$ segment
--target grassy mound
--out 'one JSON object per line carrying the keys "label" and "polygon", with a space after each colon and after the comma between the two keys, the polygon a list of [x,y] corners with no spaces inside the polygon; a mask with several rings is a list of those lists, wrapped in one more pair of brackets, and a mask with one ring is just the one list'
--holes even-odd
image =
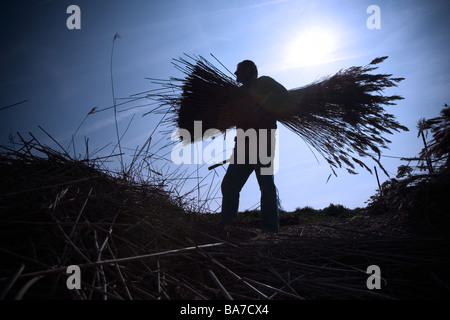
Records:
{"label": "grassy mound", "polygon": [[[318,213],[310,208],[299,209],[291,213],[283,212],[281,216],[282,227],[277,234],[262,234],[257,227],[258,212],[242,213],[240,225],[223,229],[217,227],[217,214],[198,214],[188,211],[183,199],[170,193],[162,181],[140,181],[104,170],[96,160],[77,160],[36,143],[29,142],[18,151],[8,150],[0,155],[0,171],[2,178],[0,185],[0,292],[3,299],[80,299],[137,300],[180,299],[377,299],[440,298],[449,296],[448,279],[448,239],[439,237],[420,237],[402,232],[395,232],[376,216],[368,216],[361,211],[349,212],[339,205],[331,205]],[[367,269],[371,264],[381,267],[381,289],[369,289]],[[72,273],[66,271],[71,264],[80,267],[80,289],[69,289],[66,282],[73,283]]]}
{"label": "grassy mound", "polygon": [[[144,281],[144,277],[158,277],[158,261],[153,259],[142,260],[138,263],[130,264],[125,268],[115,262],[95,264],[99,262],[137,256],[154,252],[162,252],[180,248],[179,239],[184,239],[189,235],[188,218],[180,204],[175,201],[161,184],[128,181],[117,175],[101,170],[95,161],[73,159],[67,155],[35,144],[32,148],[23,147],[20,151],[3,153],[0,159],[0,173],[2,177],[0,188],[2,210],[0,218],[1,263],[0,270],[5,297],[21,297],[19,290],[27,287],[27,282],[34,279],[24,298],[78,298],[89,299],[109,296],[113,298],[138,296],[142,298],[157,298],[151,292],[158,281]],[[68,265],[88,265],[82,272],[83,285],[89,290],[68,290],[65,283],[69,275],[63,272]],[[131,286],[125,285],[125,281],[135,283]],[[10,282],[7,287],[5,277]]]}

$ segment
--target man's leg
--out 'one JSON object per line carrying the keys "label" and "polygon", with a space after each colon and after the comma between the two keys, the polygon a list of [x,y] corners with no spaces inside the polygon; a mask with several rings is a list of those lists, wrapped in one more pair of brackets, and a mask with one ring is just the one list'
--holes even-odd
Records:
{"label": "man's leg", "polygon": [[239,205],[239,200],[240,192],[254,169],[253,165],[239,164],[229,164],[221,185],[222,197],[222,220],[226,222],[237,218],[238,209]]}
{"label": "man's leg", "polygon": [[275,184],[273,175],[262,175],[259,167],[255,170],[261,193],[261,229],[268,231],[277,231],[279,228],[279,220],[278,199],[277,192]]}

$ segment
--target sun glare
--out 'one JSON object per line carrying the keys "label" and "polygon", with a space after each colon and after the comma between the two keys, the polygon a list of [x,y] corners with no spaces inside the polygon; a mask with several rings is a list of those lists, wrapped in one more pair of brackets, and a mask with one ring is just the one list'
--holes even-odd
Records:
{"label": "sun glare", "polygon": [[285,63],[288,68],[307,66],[324,63],[332,60],[332,55],[335,50],[337,41],[335,33],[333,31],[317,28],[305,30],[299,33],[286,44],[285,51],[286,56]]}

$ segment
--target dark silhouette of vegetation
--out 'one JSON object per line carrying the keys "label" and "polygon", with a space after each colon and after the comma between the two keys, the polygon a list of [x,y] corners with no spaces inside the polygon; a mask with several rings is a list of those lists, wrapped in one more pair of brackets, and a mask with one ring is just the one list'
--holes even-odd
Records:
{"label": "dark silhouette of vegetation", "polygon": [[[197,214],[185,209],[189,205],[165,188],[164,179],[137,180],[104,170],[99,159],[76,159],[47,147],[34,138],[16,145],[17,149],[2,148],[0,155],[0,202],[2,209],[0,217],[0,295],[6,299],[56,299],[163,300],[174,299],[197,300],[232,298],[245,300],[262,299],[364,299],[438,298],[448,297],[448,240],[437,238],[424,239],[402,233],[394,233],[364,213],[364,209],[348,209],[341,205],[331,204],[322,210],[309,207],[298,208],[292,212],[281,211],[282,230],[276,234],[255,233],[252,223],[259,224],[258,211],[242,212],[243,226],[221,231],[213,223],[216,215]],[[373,264],[382,266],[383,286],[381,290],[367,290],[367,267]],[[65,284],[68,277],[66,270],[69,265],[79,265],[82,273],[81,290],[69,290]]]}
{"label": "dark silhouette of vegetation", "polygon": [[[365,208],[360,208],[350,209],[340,204],[331,204],[324,208],[316,209],[310,206],[300,207],[292,211],[280,210],[280,221],[281,225],[293,225],[297,224],[330,221],[337,219],[342,219],[351,218],[357,215],[361,215],[365,213]],[[257,208],[253,210],[247,210],[239,213],[240,221],[244,223],[256,224],[259,222],[260,212]]]}
{"label": "dark silhouette of vegetation", "polygon": [[[422,119],[418,125],[419,132],[418,134],[423,137],[425,146],[419,154],[422,159],[426,159],[431,165],[426,168],[431,169],[430,172],[439,171],[448,171],[450,164],[450,112],[450,108],[446,103],[439,116],[428,120]],[[432,140],[427,144],[424,137],[424,131],[430,130],[432,134]]]}
{"label": "dark silhouette of vegetation", "polygon": [[[450,169],[449,165],[450,145],[450,108],[446,103],[439,116],[428,120],[422,119],[418,122],[418,136],[423,140],[424,146],[417,157],[404,159],[409,164],[399,166],[396,178],[390,179],[383,184],[377,194],[372,197],[368,205],[368,212],[374,214],[390,214],[409,224],[413,231],[424,233],[436,233],[442,235],[450,235],[450,216],[447,211],[450,206]],[[431,140],[426,140],[428,130],[432,135]],[[412,166],[410,162],[417,162],[417,166]]]}

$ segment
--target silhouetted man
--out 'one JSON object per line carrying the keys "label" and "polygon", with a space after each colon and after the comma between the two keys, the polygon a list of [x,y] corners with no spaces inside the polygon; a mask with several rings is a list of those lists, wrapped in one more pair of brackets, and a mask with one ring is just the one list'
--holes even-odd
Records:
{"label": "silhouetted man", "polygon": [[[282,104],[288,95],[287,90],[280,84],[271,78],[266,76],[258,78],[258,71],[254,61],[244,60],[238,64],[236,72],[236,81],[240,83],[248,98],[241,101],[242,107],[246,109],[243,113],[247,115],[244,119],[238,119],[236,126],[237,131],[236,142],[232,158],[225,174],[221,187],[223,197],[222,202],[222,225],[231,224],[237,220],[240,193],[250,175],[254,170],[261,192],[261,230],[266,231],[277,231],[279,227],[279,215],[277,189],[274,182],[273,169],[274,165],[273,161],[275,146],[275,134],[277,123],[272,113],[277,106]],[[246,139],[248,133],[248,136],[256,135],[256,139]],[[269,156],[270,162],[266,161]]]}

